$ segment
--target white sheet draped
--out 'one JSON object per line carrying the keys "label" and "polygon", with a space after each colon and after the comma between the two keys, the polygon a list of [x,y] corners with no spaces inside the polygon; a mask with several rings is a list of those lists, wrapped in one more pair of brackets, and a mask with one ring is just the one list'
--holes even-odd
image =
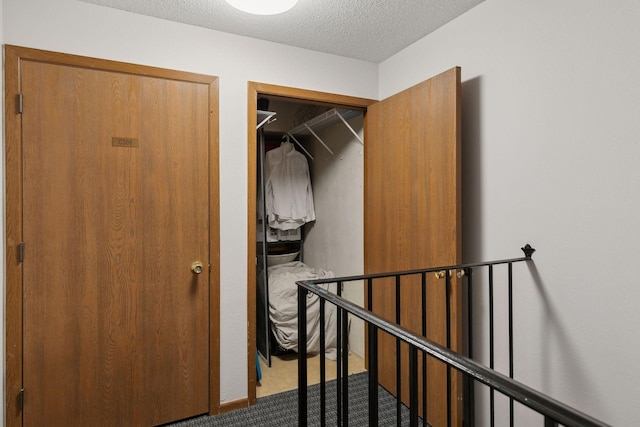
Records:
{"label": "white sheet draped", "polygon": [[[336,277],[334,273],[321,269],[314,269],[299,261],[287,263],[268,267],[269,281],[269,313],[273,333],[278,343],[285,349],[298,350],[298,307],[297,303],[298,287],[295,282],[301,280],[310,280]],[[317,354],[320,350],[320,297],[313,293],[308,293],[307,300],[307,352]],[[331,304],[325,304],[325,356],[332,360],[336,360],[336,345],[337,335],[336,330],[337,320],[336,307]],[[322,286],[335,294],[337,290],[337,283],[331,283]]]}

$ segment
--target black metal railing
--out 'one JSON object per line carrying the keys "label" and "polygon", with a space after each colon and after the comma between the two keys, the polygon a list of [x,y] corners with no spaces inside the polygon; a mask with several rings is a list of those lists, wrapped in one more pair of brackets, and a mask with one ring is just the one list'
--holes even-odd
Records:
{"label": "black metal railing", "polygon": [[[298,282],[298,317],[299,345],[298,368],[299,426],[307,426],[309,404],[319,405],[320,426],[327,424],[327,400],[324,317],[326,302],[333,304],[337,309],[336,411],[334,415],[337,426],[349,426],[348,328],[349,315],[363,320],[367,327],[368,383],[368,426],[378,426],[379,374],[378,339],[381,332],[395,337],[396,343],[396,422],[399,427],[406,420],[401,413],[408,413],[409,426],[431,425],[427,411],[427,359],[438,360],[446,366],[446,425],[476,426],[475,384],[482,384],[488,387],[489,399],[489,424],[494,427],[496,420],[496,391],[509,399],[509,426],[515,426],[514,403],[518,402],[541,415],[545,427],[562,425],[571,426],[607,426],[601,422],[529,387],[514,379],[513,310],[513,264],[531,261],[534,250],[528,244],[523,249],[525,257],[487,262],[439,267],[407,271]],[[306,330],[306,296],[310,291],[320,297],[320,383],[319,402],[308,402]],[[495,370],[495,267],[500,265],[507,265],[508,335],[508,375]],[[489,317],[489,367],[474,360],[474,339],[473,302],[476,291],[474,278],[482,270],[487,270]],[[441,344],[427,338],[427,275],[432,275],[444,282],[446,291],[446,338]],[[450,298],[452,279],[464,283],[467,300],[466,311],[467,323],[466,356],[451,349],[451,326]],[[421,336],[401,325],[400,303],[403,279],[409,276],[420,276],[422,285],[421,298],[422,313]],[[372,313],[374,288],[379,280],[395,279],[396,304],[395,323]],[[452,371],[459,372],[464,378],[464,394],[461,420],[452,415]],[[366,307],[361,307],[343,298],[340,293],[344,285],[365,282],[367,287]],[[402,372],[400,352],[401,345],[408,348],[408,372]],[[403,401],[401,394],[403,376],[408,375],[410,396]],[[338,282],[338,294],[332,293],[318,285]],[[423,364],[419,370],[420,358]]]}

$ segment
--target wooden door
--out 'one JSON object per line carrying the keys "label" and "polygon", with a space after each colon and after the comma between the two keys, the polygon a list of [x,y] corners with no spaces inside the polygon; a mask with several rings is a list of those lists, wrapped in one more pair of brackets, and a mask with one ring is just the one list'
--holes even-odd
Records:
{"label": "wooden door", "polygon": [[[454,68],[369,107],[365,116],[365,273],[389,272],[456,264],[461,262],[461,235],[460,80],[460,68]],[[397,357],[395,341],[384,334],[379,337],[380,383],[391,392],[396,392],[396,357],[402,358],[403,400],[408,400],[408,358],[405,345]],[[432,425],[446,425],[447,407],[446,369],[440,364],[430,360],[427,367],[428,379],[428,422]],[[446,302],[442,280],[427,277],[428,323],[427,338],[446,345]],[[421,309],[420,276],[412,280],[403,279],[401,286],[401,325],[421,334]],[[374,312],[392,321],[396,319],[395,280],[374,286]],[[461,298],[459,284],[454,280],[452,284],[451,307],[451,348],[461,351]],[[459,376],[454,375],[451,395],[452,411],[452,425],[461,425],[461,385]]]}
{"label": "wooden door", "polygon": [[[209,412],[209,308],[210,217],[209,124],[209,88],[204,84],[35,61],[22,61],[20,74],[23,103],[22,119],[23,181],[23,350],[24,425],[155,425]],[[200,274],[193,273],[191,264],[198,261],[205,265]]]}

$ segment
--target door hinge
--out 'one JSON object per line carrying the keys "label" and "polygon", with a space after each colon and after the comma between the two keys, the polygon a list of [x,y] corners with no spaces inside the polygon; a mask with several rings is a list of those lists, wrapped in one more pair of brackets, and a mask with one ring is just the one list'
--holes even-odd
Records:
{"label": "door hinge", "polygon": [[18,396],[18,401],[19,409],[22,410],[24,409],[24,389],[21,389]]}
{"label": "door hinge", "polygon": [[23,262],[24,260],[24,242],[20,242],[20,243],[18,246],[18,260],[19,262]]}
{"label": "door hinge", "polygon": [[21,114],[23,113],[23,95],[20,93],[18,96],[18,113]]}

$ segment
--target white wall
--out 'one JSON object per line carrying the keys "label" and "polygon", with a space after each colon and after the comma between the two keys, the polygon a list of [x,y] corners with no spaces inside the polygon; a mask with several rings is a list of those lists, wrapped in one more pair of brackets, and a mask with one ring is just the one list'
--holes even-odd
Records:
{"label": "white wall", "polygon": [[[640,252],[640,140],[640,2],[629,0],[606,2],[598,0],[488,0],[456,20],[379,65],[381,99],[455,65],[462,66],[463,116],[463,256],[466,261],[487,260],[521,255],[519,248],[529,241],[536,249],[534,265],[516,267],[516,378],[613,425],[637,425],[639,417],[640,351],[640,277],[635,270]],[[486,304],[476,306],[476,321],[486,325]]]}
{"label": "white wall", "polygon": [[[313,188],[316,222],[306,226],[306,237],[304,251],[304,261],[313,267],[332,271],[338,276],[364,275],[364,192],[363,188],[364,172],[364,147],[341,121],[335,125],[317,133],[334,153],[333,156],[317,141],[310,137],[306,146],[315,159],[309,163]],[[350,324],[349,343],[350,351],[364,358],[364,327],[361,320],[353,316]],[[343,297],[360,306],[364,306],[364,291],[362,282],[345,283]],[[363,119],[362,114],[348,121],[362,139]]]}
{"label": "white wall", "polygon": [[4,26],[2,32],[4,43],[214,75],[220,76],[220,106],[221,298],[221,402],[233,401],[247,396],[247,368],[246,357],[247,343],[246,282],[247,264],[246,232],[247,194],[247,81],[256,81],[375,99],[377,92],[377,65],[226,34],[70,0],[4,0]]}
{"label": "white wall", "polygon": [[[380,65],[379,70],[375,65],[220,33],[69,0],[2,0],[3,27],[0,42],[215,75],[220,76],[221,231],[221,373],[221,401],[232,401],[246,396],[246,164],[246,87],[251,80],[371,98],[385,97],[457,64],[463,68],[463,195],[464,257],[467,261],[517,256],[522,245],[528,241],[537,248],[534,267],[516,267],[516,377],[614,425],[634,425],[640,417],[640,407],[636,404],[640,372],[635,367],[640,358],[640,315],[636,307],[640,288],[633,266],[638,254],[640,205],[640,169],[635,166],[640,154],[640,60],[640,3],[634,1],[567,0],[561,1],[489,0]],[[485,313],[476,310],[479,322]]]}

